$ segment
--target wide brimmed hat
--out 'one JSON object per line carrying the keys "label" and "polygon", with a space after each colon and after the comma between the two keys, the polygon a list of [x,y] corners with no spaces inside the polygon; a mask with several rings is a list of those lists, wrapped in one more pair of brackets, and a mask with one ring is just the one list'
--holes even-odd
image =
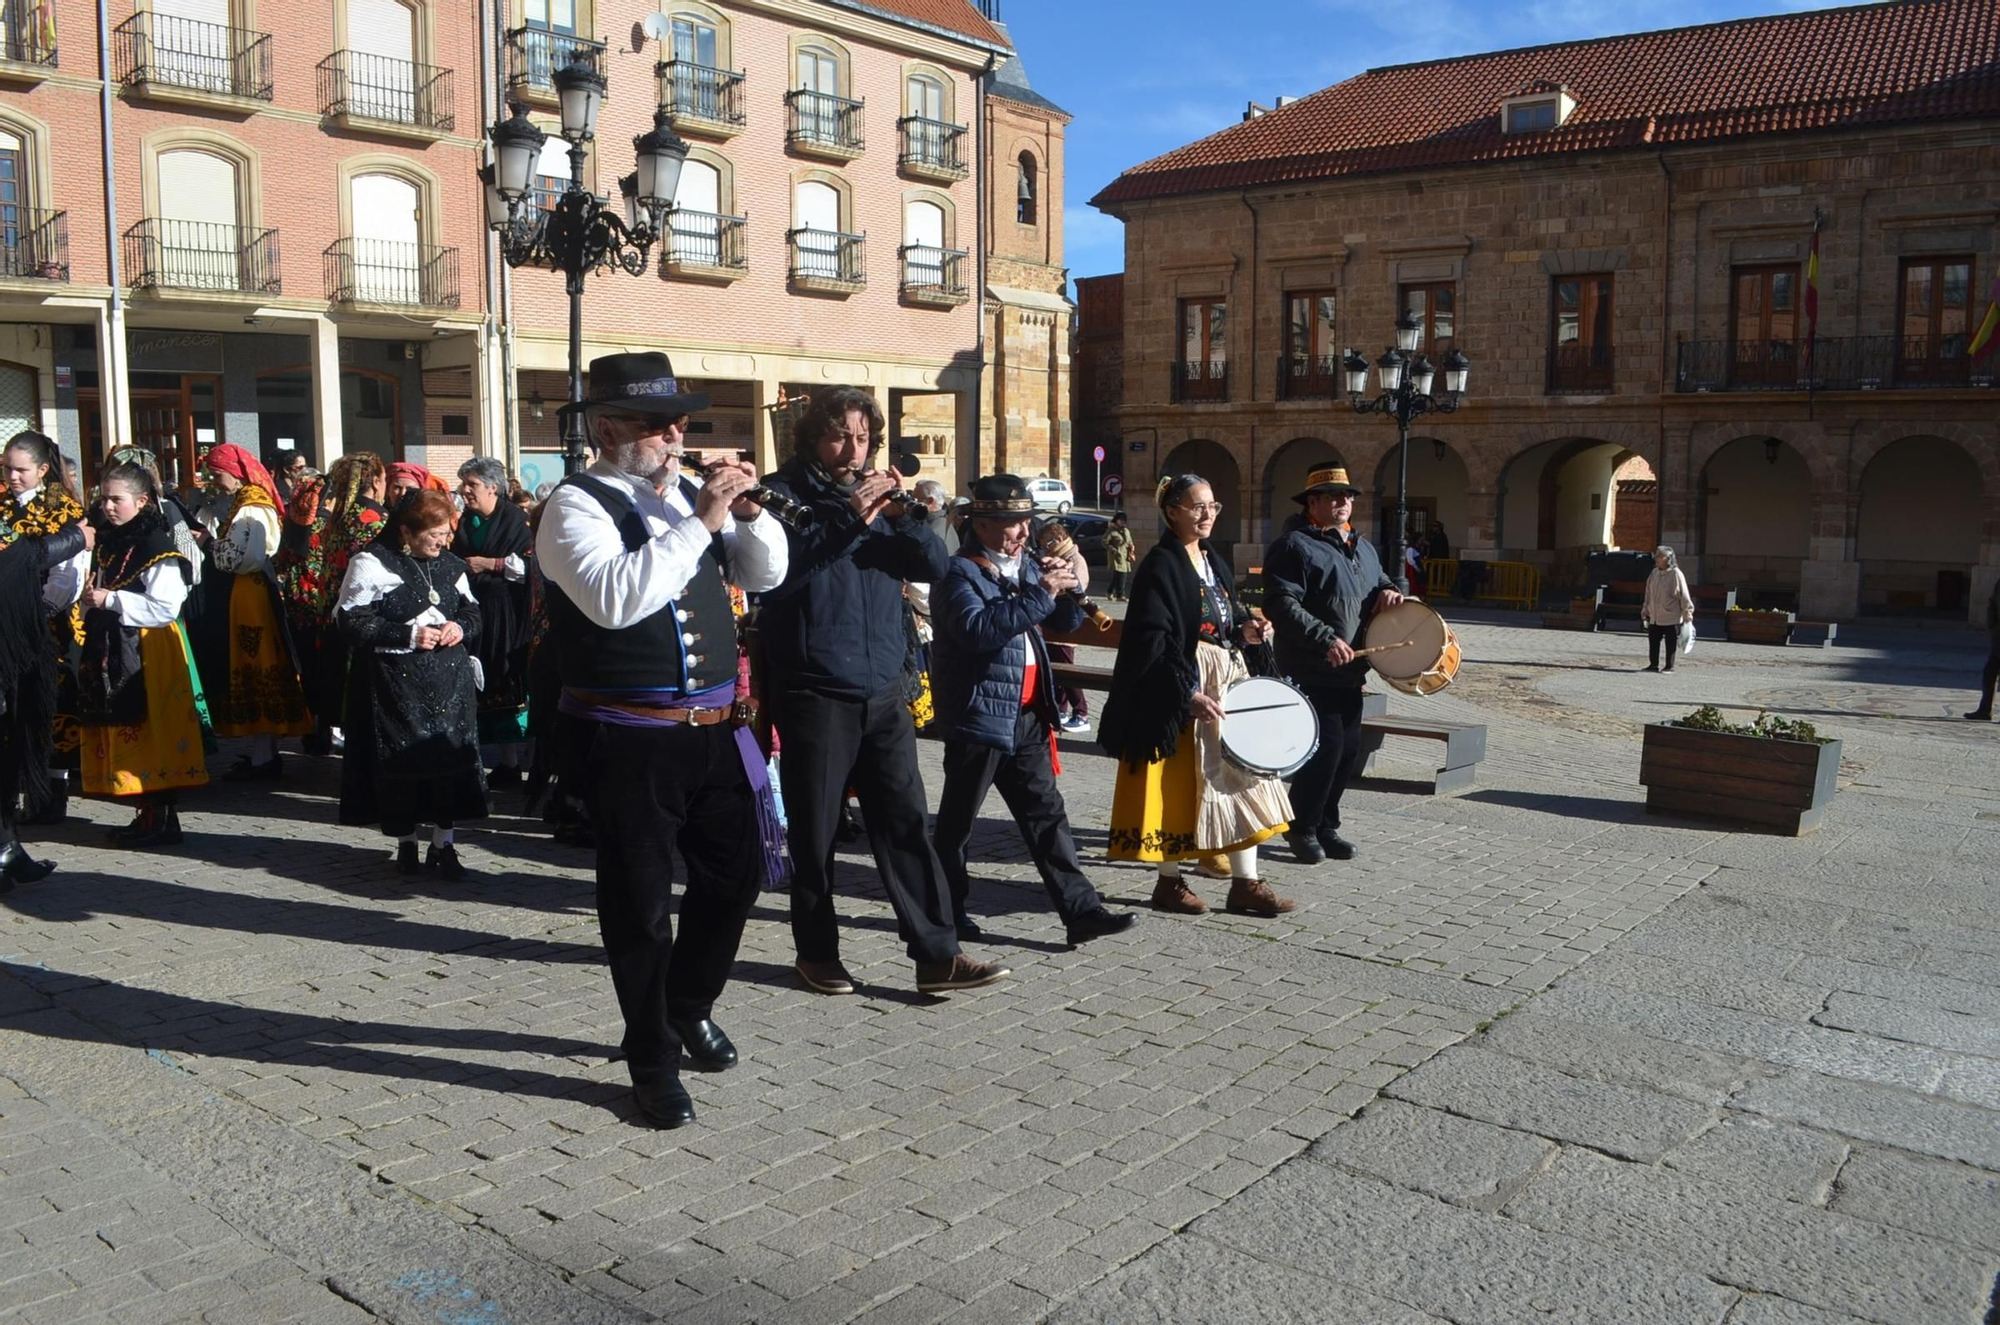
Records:
{"label": "wide brimmed hat", "polygon": [[598,357],[590,362],[588,393],[581,405],[564,405],[558,414],[580,409],[587,417],[607,411],[653,416],[674,417],[708,409],[712,400],[709,393],[682,391],[667,355],[657,352],[616,354]]}
{"label": "wide brimmed hat", "polygon": [[1362,490],[1350,481],[1345,467],[1341,465],[1319,466],[1310,471],[1305,489],[1294,495],[1293,500],[1303,506],[1310,496],[1321,493],[1347,492],[1358,496]]}
{"label": "wide brimmed hat", "polygon": [[1032,515],[1036,507],[1027,482],[1009,473],[977,479],[972,486],[969,510],[973,516],[1017,516]]}

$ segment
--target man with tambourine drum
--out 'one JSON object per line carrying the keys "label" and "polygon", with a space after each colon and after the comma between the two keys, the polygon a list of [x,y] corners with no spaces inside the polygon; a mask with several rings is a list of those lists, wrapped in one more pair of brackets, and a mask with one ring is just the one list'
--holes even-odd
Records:
{"label": "man with tambourine drum", "polygon": [[1279,666],[1308,698],[1319,720],[1319,746],[1310,759],[1293,774],[1290,791],[1294,819],[1284,837],[1297,859],[1308,864],[1353,858],[1356,848],[1340,834],[1340,799],[1358,757],[1363,686],[1368,666],[1354,648],[1372,614],[1403,601],[1371,543],[1348,528],[1359,491],[1342,466],[1322,466],[1310,471],[1306,488],[1293,498],[1305,509],[1306,525],[1279,538],[1266,552],[1264,612],[1275,624],[1275,648]]}

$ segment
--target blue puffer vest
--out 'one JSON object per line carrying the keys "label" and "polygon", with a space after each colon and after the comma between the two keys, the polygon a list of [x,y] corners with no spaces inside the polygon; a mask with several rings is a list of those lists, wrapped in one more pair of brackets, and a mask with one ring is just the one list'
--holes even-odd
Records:
{"label": "blue puffer vest", "polygon": [[1084,615],[1073,597],[1055,598],[1040,586],[1040,570],[1031,557],[1023,560],[1021,587],[1004,585],[965,551],[953,557],[944,578],[932,586],[933,630],[931,677],[938,735],[945,739],[965,741],[1013,753],[1029,642],[1034,647],[1038,678],[1034,707],[1051,724],[1056,714],[1052,669],[1039,627],[1062,631],[1080,628]]}

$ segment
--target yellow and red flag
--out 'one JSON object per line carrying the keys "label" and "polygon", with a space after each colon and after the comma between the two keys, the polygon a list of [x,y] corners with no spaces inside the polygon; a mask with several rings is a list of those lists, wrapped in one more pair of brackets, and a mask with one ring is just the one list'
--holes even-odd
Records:
{"label": "yellow and red flag", "polygon": [[1806,262],[1803,298],[1806,321],[1806,340],[1805,367],[1808,384],[1812,381],[1816,346],[1820,260],[1820,236],[1821,212],[1815,207],[1808,258]]}
{"label": "yellow and red flag", "polygon": [[1991,284],[1989,307],[1975,332],[1968,349],[1968,358],[1975,363],[2000,348],[2000,277],[1996,277]]}

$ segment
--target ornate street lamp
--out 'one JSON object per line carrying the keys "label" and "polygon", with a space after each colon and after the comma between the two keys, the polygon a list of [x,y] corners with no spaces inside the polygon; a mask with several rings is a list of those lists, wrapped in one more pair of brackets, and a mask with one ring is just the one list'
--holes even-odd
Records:
{"label": "ornate street lamp", "polygon": [[1471,361],[1456,348],[1446,357],[1443,365],[1444,393],[1432,395],[1437,369],[1418,349],[1422,325],[1407,309],[1396,321],[1397,344],[1388,348],[1375,364],[1380,394],[1367,397],[1370,361],[1350,347],[1341,364],[1353,408],[1357,414],[1380,413],[1393,419],[1399,430],[1399,475],[1394,523],[1384,539],[1384,553],[1394,558],[1392,577],[1400,592],[1409,593],[1404,543],[1407,520],[1408,443],[1411,422],[1427,413],[1452,413],[1461,405]]}
{"label": "ornate street lamp", "polygon": [[548,135],[529,120],[521,104],[488,131],[494,160],[480,170],[489,226],[498,234],[503,258],[510,266],[541,265],[563,273],[569,301],[569,409],[561,412],[565,474],[574,474],[583,467],[586,442],[580,405],[583,397],[582,300],[585,276],[599,270],[621,270],[635,276],[645,273],[651,248],[662,237],[689,146],[668,127],[665,109],[656,112],[653,129],[633,139],[637,170],[619,181],[620,203],[615,207],[584,189],[584,167],[608,84],[581,49],[552,78],[560,108],[562,138],[569,142],[570,177],[553,207],[543,209],[531,186]]}

